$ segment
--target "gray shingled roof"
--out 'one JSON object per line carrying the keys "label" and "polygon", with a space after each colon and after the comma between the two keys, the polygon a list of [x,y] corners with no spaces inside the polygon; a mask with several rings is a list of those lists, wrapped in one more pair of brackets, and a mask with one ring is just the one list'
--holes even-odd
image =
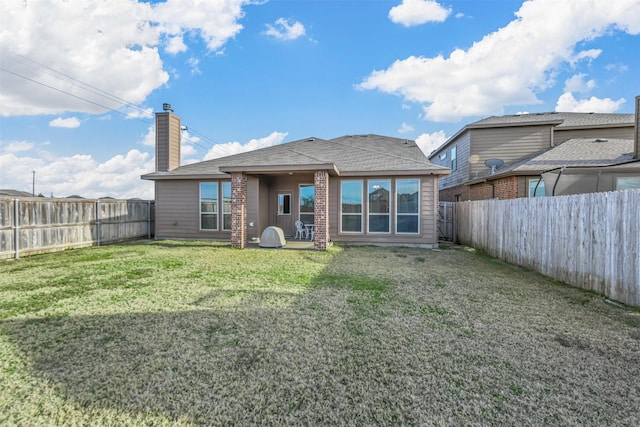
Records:
{"label": "gray shingled roof", "polygon": [[449,173],[450,169],[432,164],[413,141],[376,135],[351,135],[328,140],[316,138],[308,138],[252,151],[182,166],[170,172],[155,172],[142,176],[149,179],[164,178],[182,178],[200,176],[214,177],[227,174],[220,170],[239,169],[262,170],[266,171],[292,170],[297,167],[311,169],[315,167],[324,169],[335,168],[342,175],[352,175],[360,173],[381,172],[396,173],[437,174],[444,175]]}
{"label": "gray shingled roof", "polygon": [[601,126],[605,127],[626,126],[634,126],[634,114],[619,114],[585,113],[551,112],[545,113],[536,113],[498,116],[494,116],[471,123],[467,128],[502,126],[511,126],[533,124],[540,122],[545,122],[560,121],[556,128],[596,127]]}
{"label": "gray shingled roof", "polygon": [[533,155],[526,159],[507,165],[499,170],[493,175],[486,174],[477,178],[484,179],[489,177],[493,179],[513,175],[537,175],[544,171],[562,167],[589,167],[621,165],[621,168],[640,168],[640,163],[636,162],[630,163],[633,159],[634,140],[625,139],[605,139],[579,138],[569,140],[555,147]]}

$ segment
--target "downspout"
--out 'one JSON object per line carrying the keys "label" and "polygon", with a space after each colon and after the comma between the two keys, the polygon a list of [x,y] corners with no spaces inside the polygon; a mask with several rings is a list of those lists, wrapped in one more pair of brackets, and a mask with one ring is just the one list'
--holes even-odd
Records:
{"label": "downspout", "polygon": [[556,187],[562,174],[564,170],[565,166],[563,166],[560,168],[560,172],[559,172],[553,187],[552,192],[552,196],[555,196],[555,193]]}

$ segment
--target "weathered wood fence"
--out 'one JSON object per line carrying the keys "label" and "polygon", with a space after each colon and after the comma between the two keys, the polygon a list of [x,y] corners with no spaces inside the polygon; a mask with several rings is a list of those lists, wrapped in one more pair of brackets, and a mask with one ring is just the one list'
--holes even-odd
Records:
{"label": "weathered wood fence", "polygon": [[640,306],[640,189],[624,191],[567,196],[502,200],[488,200],[456,203],[458,242],[479,249],[493,256],[514,264],[529,268],[566,283],[603,294],[612,299],[629,305]]}
{"label": "weathered wood fence", "polygon": [[438,234],[439,240],[452,242],[456,241],[455,202],[439,202]]}
{"label": "weathered wood fence", "polygon": [[15,258],[25,255],[57,251],[70,248],[95,245],[141,237],[152,238],[154,231],[154,202],[145,200],[85,199],[23,198],[0,198],[0,259]]}

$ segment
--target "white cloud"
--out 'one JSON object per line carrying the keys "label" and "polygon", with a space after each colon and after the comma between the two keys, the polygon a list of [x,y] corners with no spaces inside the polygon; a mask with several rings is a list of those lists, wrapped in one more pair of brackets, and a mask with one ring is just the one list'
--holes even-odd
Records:
{"label": "white cloud", "polygon": [[413,126],[403,122],[401,126],[398,130],[398,133],[402,134],[411,132],[415,130]]}
{"label": "white cloud", "polygon": [[444,7],[434,0],[403,0],[401,4],[392,8],[388,15],[391,21],[408,27],[423,24],[429,22],[444,22],[452,10]]}
{"label": "white cloud", "polygon": [[218,158],[249,151],[281,144],[288,133],[278,132],[275,131],[268,136],[263,138],[249,140],[245,145],[238,142],[230,142],[221,144],[217,144],[210,149],[205,156],[203,160],[208,160]]}
{"label": "white cloud", "polygon": [[14,153],[0,154],[0,180],[2,188],[31,191],[32,179],[32,171],[36,171],[36,180],[35,191],[46,196],[65,197],[71,195],[78,195],[89,198],[95,198],[107,196],[126,199],[131,198],[154,199],[152,182],[140,180],[140,175],[154,171],[154,159],[148,153],[133,149],[124,155],[117,155],[102,163],[97,162],[92,156],[79,154],[67,157],[56,157],[42,151],[36,156],[19,156]]}
{"label": "white cloud", "polygon": [[394,62],[388,69],[374,71],[362,81],[358,88],[368,90],[377,90],[402,96],[405,100],[422,103],[427,119],[435,121],[456,121],[468,116],[503,114],[505,105],[532,105],[540,102],[536,95],[554,84],[553,75],[560,65],[582,58],[592,58],[597,55],[597,51],[586,51],[576,54],[574,49],[579,42],[593,39],[613,30],[624,31],[631,34],[640,34],[640,4],[637,0],[595,1],[575,0],[559,2],[555,0],[531,0],[525,2],[516,13],[516,18],[506,26],[486,36],[466,50],[456,49],[447,57],[440,55],[430,58],[413,56]]}
{"label": "white cloud", "polygon": [[147,132],[143,137],[141,141],[140,142],[142,145],[147,146],[155,147],[155,124],[153,124],[148,127]]}
{"label": "white cloud", "polygon": [[76,117],[72,117],[64,119],[60,117],[57,118],[49,122],[49,126],[51,127],[68,128],[77,128],[80,126],[80,122]]}
{"label": "white cloud", "polygon": [[444,131],[440,130],[432,133],[431,134],[425,133],[417,137],[415,141],[418,146],[423,152],[427,156],[434,150],[444,143],[448,139]]}
{"label": "white cloud", "polygon": [[281,40],[294,40],[305,35],[306,31],[304,25],[297,21],[291,21],[285,18],[278,18],[274,24],[266,24],[267,30],[263,33],[269,36]]}
{"label": "white cloud", "polygon": [[606,113],[613,113],[620,109],[625,100],[623,97],[618,100],[613,100],[609,98],[597,98],[594,96],[588,99],[576,100],[571,92],[567,92],[560,96],[557,102],[556,111],[561,112],[583,112]]}
{"label": "white cloud", "polygon": [[584,73],[580,73],[574,75],[565,81],[564,92],[575,92],[586,93],[593,89],[597,85],[593,79],[589,80],[585,80],[586,76]]}
{"label": "white cloud", "polygon": [[14,141],[9,143],[6,145],[2,144],[1,146],[3,151],[7,153],[13,153],[29,151],[35,147],[33,143],[25,141]]}
{"label": "white cloud", "polygon": [[3,24],[0,33],[0,55],[4,70],[0,103],[2,116],[56,114],[67,112],[83,112],[97,114],[120,109],[127,103],[140,104],[152,92],[168,82],[169,74],[164,70],[159,48],[163,45],[167,53],[179,53],[188,49],[182,37],[185,32],[201,37],[210,51],[217,52],[243,28],[238,22],[244,15],[243,6],[256,3],[252,0],[201,1],[195,0],[169,0],[157,3],[139,0],[118,0],[99,2],[91,0],[77,0],[70,2],[45,0],[36,3],[23,1],[2,1]]}
{"label": "white cloud", "polygon": [[202,73],[199,67],[200,61],[200,59],[193,57],[192,57],[187,60],[187,64],[189,67],[191,71],[191,75],[202,74]]}

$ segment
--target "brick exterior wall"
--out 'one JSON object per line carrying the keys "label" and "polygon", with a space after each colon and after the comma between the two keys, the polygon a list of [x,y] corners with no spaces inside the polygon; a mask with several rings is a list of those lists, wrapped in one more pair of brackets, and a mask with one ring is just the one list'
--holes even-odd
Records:
{"label": "brick exterior wall", "polygon": [[494,186],[490,183],[480,183],[473,185],[469,186],[470,188],[470,200],[479,200],[490,199],[494,198]]}
{"label": "brick exterior wall", "polygon": [[456,200],[455,196],[460,194],[460,201],[477,200],[482,200],[495,198],[502,199],[512,199],[518,197],[518,180],[516,176],[501,178],[494,181],[478,183],[471,185],[462,185],[441,190],[439,194],[440,201],[455,202]]}
{"label": "brick exterior wall", "polygon": [[495,197],[502,200],[507,199],[513,199],[518,197],[518,182],[516,176],[512,176],[506,177],[494,181]]}
{"label": "brick exterior wall", "polygon": [[327,250],[329,246],[329,214],[328,210],[329,204],[329,176],[327,171],[316,171],[314,175],[315,194],[314,209],[314,222],[315,226],[314,245],[314,249],[319,250]]}
{"label": "brick exterior wall", "polygon": [[470,191],[470,187],[465,185],[461,185],[457,186],[444,189],[439,191],[439,201],[446,202],[456,202],[456,195],[460,195],[460,201],[465,201],[470,200],[471,195]]}
{"label": "brick exterior wall", "polygon": [[242,172],[232,172],[231,175],[232,195],[231,208],[231,243],[233,248],[246,248],[246,235],[247,199],[247,178]]}

